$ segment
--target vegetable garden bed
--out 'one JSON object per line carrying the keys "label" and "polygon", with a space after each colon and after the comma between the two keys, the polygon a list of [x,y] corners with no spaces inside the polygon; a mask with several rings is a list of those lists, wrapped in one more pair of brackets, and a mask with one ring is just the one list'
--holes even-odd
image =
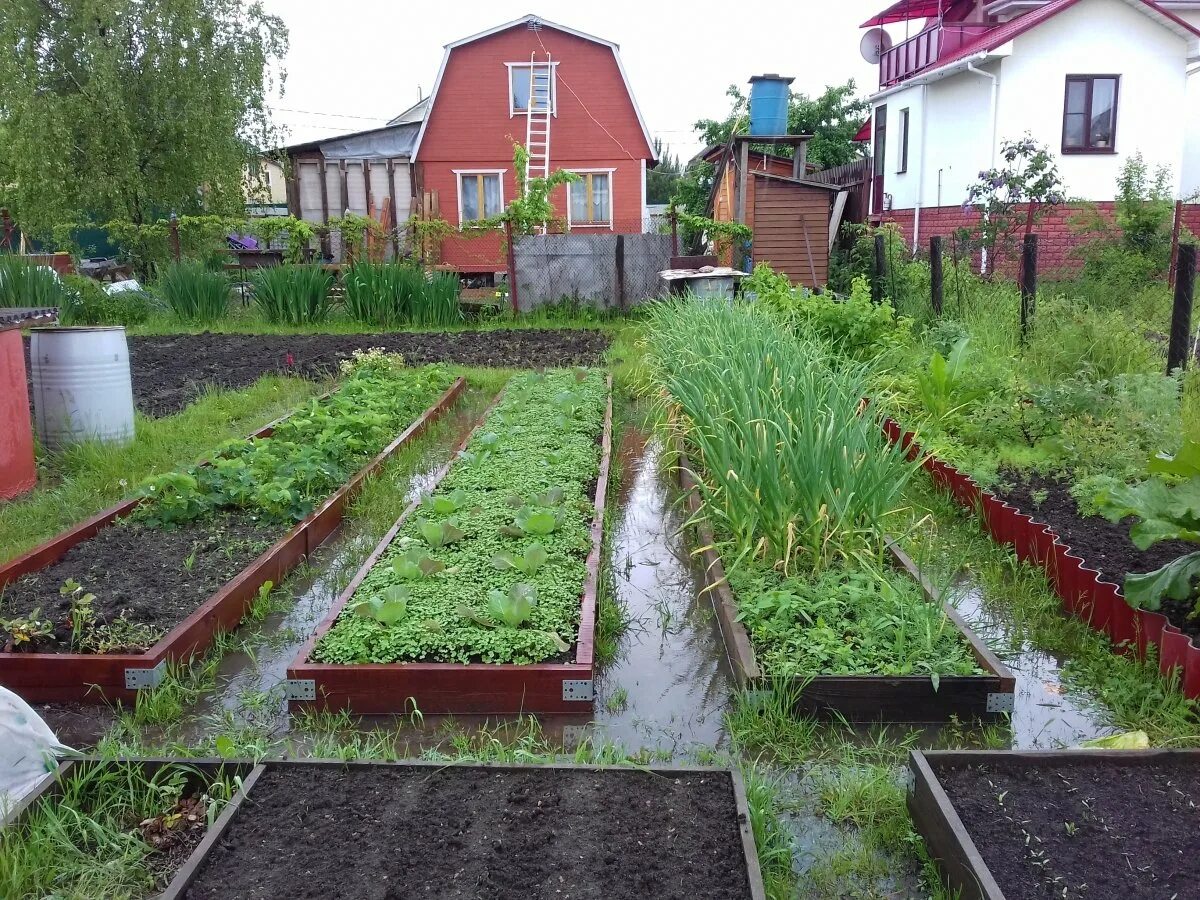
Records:
{"label": "vegetable garden bed", "polygon": [[[1010,670],[990,651],[949,603],[944,603],[913,561],[891,540],[886,547],[893,561],[917,583],[926,602],[940,606],[953,630],[953,636],[963,643],[980,674],[956,675],[870,675],[866,674],[771,677],[763,672],[750,635],[744,623],[711,527],[702,518],[694,525],[703,571],[704,588],[711,598],[734,676],[743,688],[774,688],[793,698],[796,713],[838,716],[854,721],[944,722],[952,718],[993,718],[1012,711],[1015,678]],[[680,485],[689,515],[695,517],[701,510],[701,501],[687,456],[680,451],[678,464]]]}
{"label": "vegetable garden bed", "polygon": [[414,501],[374,550],[288,670],[288,707],[348,710],[358,714],[406,713],[415,707],[423,713],[589,713],[593,696],[594,635],[604,511],[610,465],[612,418],[611,388],[598,373],[578,370],[517,377],[489,409],[453,460],[436,475],[430,498]]}
{"label": "vegetable garden bed", "polygon": [[528,898],[760,898],[764,896],[744,787],[736,771],[709,768],[643,769],[563,765],[532,766],[316,761],[270,761],[257,765],[227,763],[226,772],[249,770],[235,795],[184,863],[176,866],[163,898],[320,896],[353,898],[405,896]]}
{"label": "vegetable garden bed", "polygon": [[[234,443],[188,473],[171,473],[151,481],[153,489],[102,512],[0,568],[9,648],[0,654],[0,682],[33,702],[131,700],[138,689],[159,684],[169,661],[181,661],[209,647],[218,631],[236,627],[269,581],[275,585],[334,532],[366,479],[455,404],[466,382],[435,370],[402,370],[378,389],[388,412],[363,410],[345,393],[336,408],[317,400],[301,422],[294,414],[255,432],[249,444]],[[362,467],[328,495],[324,485],[340,481],[345,462]],[[380,450],[378,436],[394,434],[394,421],[411,423]],[[269,439],[282,430],[299,442],[283,441],[281,457]],[[277,474],[279,479],[260,479],[260,465]],[[266,515],[263,502],[279,505],[279,515]],[[337,421],[330,409],[356,409]],[[439,398],[412,422],[410,417],[434,398]],[[316,474],[302,472],[305,459]]]}
{"label": "vegetable garden bed", "polygon": [[923,465],[936,485],[950,493],[962,506],[976,511],[986,532],[996,541],[1011,546],[1018,558],[1043,568],[1068,613],[1109,636],[1115,647],[1129,646],[1142,656],[1150,646],[1157,646],[1160,671],[1165,675],[1178,668],[1181,689],[1188,698],[1200,698],[1200,647],[1160,613],[1129,606],[1118,585],[1102,580],[1101,573],[1073,551],[1052,529],[980,487],[971,477],[949,464],[924,453],[913,432],[907,432],[897,423],[888,419],[884,430],[890,440],[907,448],[912,459],[923,456]]}
{"label": "vegetable garden bed", "polygon": [[909,812],[950,889],[965,900],[1033,900],[1037,898],[1090,897],[1155,898],[1196,896],[1200,873],[1200,859],[1194,851],[1194,837],[1200,827],[1200,751],[1101,751],[1054,752],[913,752],[910,758]]}

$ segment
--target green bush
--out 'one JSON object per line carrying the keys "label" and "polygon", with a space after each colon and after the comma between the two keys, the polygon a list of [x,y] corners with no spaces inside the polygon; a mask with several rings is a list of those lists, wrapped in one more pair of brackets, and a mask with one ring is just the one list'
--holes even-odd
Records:
{"label": "green bush", "polygon": [[158,291],[176,318],[184,322],[211,323],[219,320],[227,314],[229,297],[229,282],[223,273],[209,271],[202,263],[191,261],[181,261],[173,264],[167,268],[157,284]]}
{"label": "green bush", "polygon": [[295,325],[321,323],[328,318],[331,308],[329,293],[333,283],[333,277],[319,265],[283,265],[259,269],[251,277],[255,303],[269,323]]}
{"label": "green bush", "polygon": [[49,308],[62,306],[66,293],[56,273],[47,267],[33,264],[20,256],[9,254],[0,254],[0,308],[13,307]]}
{"label": "green bush", "polygon": [[119,325],[128,326],[140,324],[146,321],[151,311],[151,297],[139,290],[122,291],[109,294],[99,282],[81,275],[63,275],[64,298],[60,308],[59,318],[62,325]]}

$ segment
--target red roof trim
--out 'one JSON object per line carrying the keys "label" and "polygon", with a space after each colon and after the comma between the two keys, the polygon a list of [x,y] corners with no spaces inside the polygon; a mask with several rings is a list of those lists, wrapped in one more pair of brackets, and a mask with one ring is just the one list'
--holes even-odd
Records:
{"label": "red roof trim", "polygon": [[872,137],[872,121],[869,117],[856,133],[852,139],[853,142],[861,142],[870,141]]}

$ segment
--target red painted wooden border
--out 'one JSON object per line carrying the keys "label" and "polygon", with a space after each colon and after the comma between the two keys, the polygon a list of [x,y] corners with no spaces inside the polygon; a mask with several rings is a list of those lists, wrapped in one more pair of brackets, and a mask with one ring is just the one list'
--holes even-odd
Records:
{"label": "red painted wooden border", "polygon": [[[347,710],[359,715],[405,713],[415,708],[426,714],[471,714],[508,715],[524,713],[590,713],[591,702],[563,699],[564,680],[592,680],[594,673],[595,618],[601,558],[604,510],[609,477],[612,434],[611,377],[607,399],[591,533],[592,547],[586,561],[587,574],[581,601],[581,616],[574,663],[505,664],[407,663],[343,665],[308,662],[316,643],[327,633],[372,567],[377,563],[421,501],[414,500],[365,561],[310,640],[303,646],[287,672],[288,679],[312,679],[315,683],[316,701],[289,701],[289,709]],[[449,473],[454,457],[436,474],[431,490]],[[491,409],[499,402],[499,395],[484,413],[475,429],[481,427]],[[459,449],[465,448],[475,430],[463,440]]]}
{"label": "red painted wooden border", "polygon": [[1067,611],[1096,630],[1107,634],[1118,649],[1125,644],[1143,658],[1149,646],[1158,646],[1160,671],[1165,675],[1178,668],[1181,688],[1187,698],[1200,698],[1200,647],[1159,613],[1130,607],[1117,585],[1101,580],[1099,571],[1090,567],[1061,540],[1054,530],[981,488],[972,478],[952,466],[923,451],[913,432],[905,432],[899,424],[888,418],[882,427],[890,441],[904,445],[910,459],[923,457],[922,465],[936,484],[979,515],[986,532],[996,541],[1013,547],[1018,558],[1042,567]]}
{"label": "red painted wooden border", "polygon": [[[345,507],[357,495],[364,481],[378,470],[396,451],[415,438],[453,406],[467,385],[461,376],[440,398],[372,460],[256,560],[217,591],[145,653],[103,655],[0,652],[0,683],[32,702],[65,701],[99,702],[134,699],[136,692],[125,688],[125,669],[152,669],[161,662],[183,660],[210,647],[216,633],[236,628],[266,580],[280,584],[289,572],[334,532],[343,520]],[[100,513],[0,568],[0,586],[56,562],[72,547],[88,539],[114,521],[132,513],[141,500],[133,498]],[[257,431],[252,437],[267,437],[286,416]]]}

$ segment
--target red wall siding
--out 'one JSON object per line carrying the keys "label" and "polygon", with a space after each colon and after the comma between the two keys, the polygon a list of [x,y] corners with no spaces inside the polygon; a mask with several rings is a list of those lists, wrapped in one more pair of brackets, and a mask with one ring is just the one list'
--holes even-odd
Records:
{"label": "red wall siding", "polygon": [[[504,202],[516,195],[512,142],[525,143],[526,123],[524,115],[509,116],[507,62],[527,62],[534,51],[544,61],[548,50],[557,65],[557,116],[551,119],[550,164],[553,169],[615,169],[612,178],[614,227],[617,232],[636,233],[642,230],[642,194],[641,161],[652,157],[611,48],[547,28],[534,33],[522,25],[451,50],[417,156],[419,189],[438,192],[441,216],[458,226],[457,170],[505,169]],[[476,238],[451,238],[443,244],[442,263],[466,270],[503,269],[499,237],[488,236]],[[566,188],[557,188],[553,200],[561,216],[566,217]]]}
{"label": "red wall siding", "polygon": [[[1075,220],[1084,212],[1083,206],[1067,204],[1054,208],[1033,229],[1039,236],[1039,272],[1046,277],[1064,277],[1077,273],[1083,264],[1076,250],[1095,238],[1095,234],[1081,233]],[[944,253],[950,254],[949,237],[962,227],[973,228],[979,221],[979,213],[955,206],[921,209],[919,241],[923,252],[927,251],[929,238],[937,234],[946,238]],[[906,209],[885,213],[883,221],[896,223],[910,245],[913,236],[914,210]],[[1200,225],[1200,204],[1185,204],[1182,223],[1195,233]],[[1016,275],[1019,252],[1017,248],[1000,259],[1000,270],[1007,275]],[[1102,202],[1088,205],[1110,222],[1114,219],[1114,202]]]}

